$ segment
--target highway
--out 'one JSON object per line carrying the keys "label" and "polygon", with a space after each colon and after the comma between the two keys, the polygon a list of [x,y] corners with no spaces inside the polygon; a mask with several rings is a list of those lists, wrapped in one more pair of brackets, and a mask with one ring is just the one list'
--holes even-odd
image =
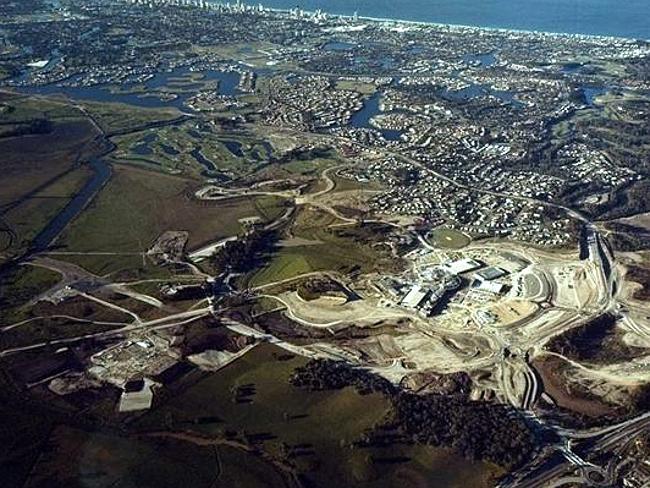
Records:
{"label": "highway", "polygon": [[[561,454],[562,458],[557,457],[540,459],[533,460],[531,464],[521,469],[505,482],[501,484],[501,488],[547,488],[574,485],[579,485],[603,488],[612,485],[616,464],[612,463],[604,468],[588,461],[583,458],[598,453],[613,456],[617,455],[638,436],[650,431],[650,411],[633,418],[617,424],[596,429],[580,430],[567,429],[542,422],[536,415],[531,414],[529,418],[546,428],[551,428],[563,441],[554,447],[556,452]],[[586,318],[576,323],[578,325],[590,317],[596,316],[611,310],[616,312],[621,308],[617,300],[620,278],[613,255],[603,236],[598,233],[594,226],[588,224],[587,233],[589,260],[598,271],[598,298],[596,307],[590,312]],[[531,409],[541,388],[534,372],[527,373],[522,364],[517,364],[517,372],[526,378],[524,392],[519,396],[521,400],[520,409]],[[624,315],[623,320],[627,327],[643,337],[650,338],[650,334],[646,330]]]}
{"label": "highway", "polygon": [[[564,463],[555,458],[555,463],[542,462],[536,467],[527,466],[518,472],[513,478],[502,484],[500,488],[545,488],[565,485],[571,483],[595,487],[607,487],[612,486],[614,465],[603,468],[585,460],[582,456],[597,454],[617,455],[621,449],[635,440],[638,436],[648,432],[650,428],[650,411],[636,417],[620,423],[602,428],[585,430],[575,430],[552,427],[563,440],[562,444],[556,446],[556,450],[564,456]],[[534,459],[533,466],[540,461]]]}

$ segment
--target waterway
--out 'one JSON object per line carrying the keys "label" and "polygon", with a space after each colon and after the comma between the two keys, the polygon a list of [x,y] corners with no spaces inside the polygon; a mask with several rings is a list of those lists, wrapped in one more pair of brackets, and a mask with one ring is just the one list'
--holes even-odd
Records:
{"label": "waterway", "polygon": [[[191,73],[187,67],[183,67],[170,71],[156,74],[144,84],[148,95],[141,93],[128,93],[129,89],[135,88],[138,84],[128,83],[120,85],[120,91],[111,92],[111,85],[105,84],[86,87],[68,87],[52,84],[40,86],[21,87],[17,89],[24,93],[33,93],[43,95],[62,94],[70,98],[102,102],[118,102],[148,108],[175,107],[181,110],[189,111],[185,104],[187,99],[194,95],[196,90],[192,90],[192,85],[181,88],[184,93],[177,93],[177,97],[173,99],[162,99],[152,92],[168,85],[171,78],[185,76]],[[218,92],[223,95],[232,96],[237,95],[240,76],[237,72],[223,71],[200,71],[205,80],[218,80]]]}
{"label": "waterway", "polygon": [[473,98],[487,95],[491,95],[499,99],[503,102],[509,104],[516,109],[522,108],[524,105],[515,98],[516,92],[501,90],[492,90],[489,86],[480,84],[473,84],[459,90],[454,90],[444,89],[439,92],[442,97],[452,101],[461,102],[465,102]]}
{"label": "waterway", "polygon": [[35,238],[32,242],[29,252],[34,253],[45,251],[59,236],[68,224],[82,212],[86,206],[103,186],[110,178],[112,173],[111,167],[102,158],[95,158],[90,160],[89,164],[93,170],[93,174],[88,180],[83,187],[68,203],[45,227]]}
{"label": "waterway", "polygon": [[400,140],[401,132],[397,130],[381,129],[376,128],[370,123],[371,119],[381,112],[380,105],[382,94],[381,92],[377,91],[369,98],[364,101],[363,107],[352,115],[350,119],[350,126],[357,128],[368,128],[378,130],[386,140],[391,141]]}
{"label": "waterway", "polygon": [[299,7],[309,11],[320,9],[333,14],[352,15],[356,12],[361,16],[435,23],[560,33],[600,35],[631,38],[650,39],[650,5],[648,0],[627,0],[623,2],[616,0],[399,0],[300,0],[264,0],[263,4],[268,7],[287,9]]}

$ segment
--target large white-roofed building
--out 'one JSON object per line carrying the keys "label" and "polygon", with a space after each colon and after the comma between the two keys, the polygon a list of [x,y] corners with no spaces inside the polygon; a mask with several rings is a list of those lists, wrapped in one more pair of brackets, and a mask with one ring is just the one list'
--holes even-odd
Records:
{"label": "large white-roofed building", "polygon": [[401,304],[405,307],[413,309],[417,309],[425,300],[429,292],[418,285],[414,285],[403,299],[402,298]]}
{"label": "large white-roofed building", "polygon": [[469,258],[464,258],[459,260],[448,262],[442,265],[443,268],[450,273],[457,275],[469,272],[479,268],[483,265],[476,260]]}

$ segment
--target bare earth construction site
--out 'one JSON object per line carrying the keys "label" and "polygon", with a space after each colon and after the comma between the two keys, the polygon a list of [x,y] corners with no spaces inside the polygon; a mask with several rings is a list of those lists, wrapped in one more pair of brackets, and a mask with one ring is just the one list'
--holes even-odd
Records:
{"label": "bare earth construction site", "polygon": [[2,475],[12,486],[191,486],[293,487],[360,486],[645,487],[650,476],[650,43],[636,40],[489,30],[336,17],[320,12],[176,1],[30,1],[0,7],[8,21],[0,26],[0,166],[0,335]]}

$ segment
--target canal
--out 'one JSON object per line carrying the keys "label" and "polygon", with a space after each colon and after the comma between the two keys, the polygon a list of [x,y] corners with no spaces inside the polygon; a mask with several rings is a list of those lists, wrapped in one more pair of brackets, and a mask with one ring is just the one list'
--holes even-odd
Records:
{"label": "canal", "polygon": [[49,222],[33,240],[27,254],[42,252],[48,249],[57,239],[69,223],[79,215],[83,211],[93,198],[110,179],[112,172],[110,165],[100,158],[93,158],[88,163],[93,170],[93,174],[86,182],[82,188],[54,218],[49,221]]}

